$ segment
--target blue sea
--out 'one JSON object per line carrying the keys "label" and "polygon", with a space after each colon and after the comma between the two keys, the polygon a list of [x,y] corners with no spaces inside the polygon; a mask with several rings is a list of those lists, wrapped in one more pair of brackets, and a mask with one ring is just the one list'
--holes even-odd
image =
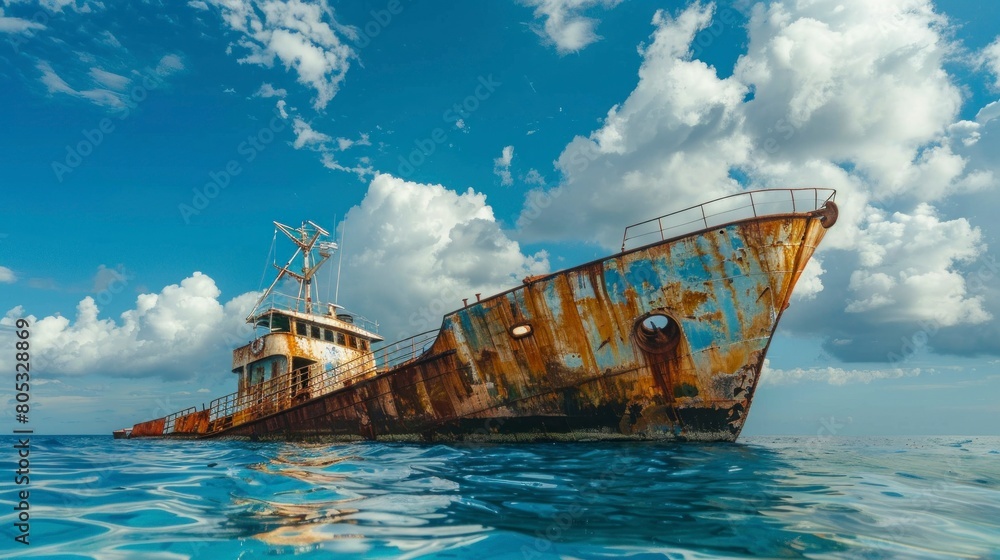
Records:
{"label": "blue sea", "polygon": [[[746,558],[1000,558],[1000,437],[849,438],[751,437],[734,444],[593,443],[509,445],[320,444],[117,440],[102,436],[31,436],[29,484],[15,485],[16,441],[5,437],[0,466],[9,470],[0,483],[2,539],[0,557],[136,559],[308,557],[325,558]],[[17,490],[29,489],[29,545],[17,542]]]}

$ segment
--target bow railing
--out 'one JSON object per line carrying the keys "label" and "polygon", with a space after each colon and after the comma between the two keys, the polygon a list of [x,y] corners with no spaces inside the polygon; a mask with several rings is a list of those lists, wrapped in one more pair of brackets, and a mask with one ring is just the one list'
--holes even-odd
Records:
{"label": "bow railing", "polygon": [[797,189],[773,189],[742,192],[710,201],[626,227],[623,237],[622,251],[715,227],[741,220],[770,215],[807,213],[819,210],[826,202],[834,199],[836,191],[828,188],[801,188]]}

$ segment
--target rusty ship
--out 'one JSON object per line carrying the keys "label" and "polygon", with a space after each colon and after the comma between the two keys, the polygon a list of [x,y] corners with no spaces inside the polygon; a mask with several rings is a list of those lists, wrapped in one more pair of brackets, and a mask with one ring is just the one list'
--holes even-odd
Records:
{"label": "rusty ship", "polygon": [[246,319],[254,329],[253,339],[233,351],[232,369],[238,390],[197,409],[193,407],[116,431],[115,438],[161,437],[302,440],[490,441],[619,440],[735,441],[749,412],[769,344],[796,283],[838,212],[832,189],[808,188],[742,192],[626,227],[618,254],[555,273],[527,278],[514,289],[470,302],[443,316],[440,328],[385,345],[377,323],[316,297],[315,274],[337,248],[323,228],[309,221],[298,228],[274,223],[297,248]]}

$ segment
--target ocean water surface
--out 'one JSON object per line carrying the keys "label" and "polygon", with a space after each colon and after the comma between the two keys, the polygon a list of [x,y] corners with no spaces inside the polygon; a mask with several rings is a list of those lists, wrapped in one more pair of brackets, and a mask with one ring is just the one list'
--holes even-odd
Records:
{"label": "ocean water surface", "polygon": [[[29,485],[15,485],[16,439],[5,438],[0,460],[11,471],[0,479],[0,523],[4,528],[0,558],[174,558],[354,557],[377,558],[720,558],[1000,558],[1000,437],[846,438],[757,437],[730,444],[663,444],[655,443],[490,445],[330,444],[117,440],[102,436],[33,436],[31,440]],[[17,542],[16,492],[30,490],[29,545]]]}

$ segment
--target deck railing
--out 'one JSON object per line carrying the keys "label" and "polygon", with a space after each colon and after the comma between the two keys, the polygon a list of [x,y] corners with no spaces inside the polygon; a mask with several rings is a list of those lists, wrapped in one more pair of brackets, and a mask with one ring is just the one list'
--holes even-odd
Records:
{"label": "deck railing", "polygon": [[288,294],[273,292],[260,303],[254,315],[260,315],[272,310],[292,310],[297,312],[319,314],[328,313],[331,308],[335,310],[331,315],[372,333],[378,333],[379,323],[342,308],[334,308],[332,304],[317,300],[309,300]]}
{"label": "deck railing", "polygon": [[169,434],[174,432],[175,424],[175,420],[180,417],[196,412],[198,410],[193,407],[189,407],[189,408],[173,413],[165,417],[164,420],[163,434]]}
{"label": "deck railing", "polygon": [[368,354],[327,369],[323,364],[315,364],[282,374],[255,385],[242,394],[235,392],[211,401],[209,432],[217,432],[288,408],[305,401],[334,391],[417,359],[427,351],[436,339],[438,331],[428,331],[400,341],[375,348]]}
{"label": "deck railing", "polygon": [[433,329],[393,343],[386,344],[373,349],[378,369],[381,373],[418,357],[428,350],[437,338],[439,331]]}
{"label": "deck railing", "polygon": [[826,202],[835,199],[835,190],[826,188],[802,188],[798,189],[774,189],[743,192],[714,200],[626,227],[623,238],[621,251],[673,238],[740,220],[775,214],[791,214],[811,212],[820,209]]}

